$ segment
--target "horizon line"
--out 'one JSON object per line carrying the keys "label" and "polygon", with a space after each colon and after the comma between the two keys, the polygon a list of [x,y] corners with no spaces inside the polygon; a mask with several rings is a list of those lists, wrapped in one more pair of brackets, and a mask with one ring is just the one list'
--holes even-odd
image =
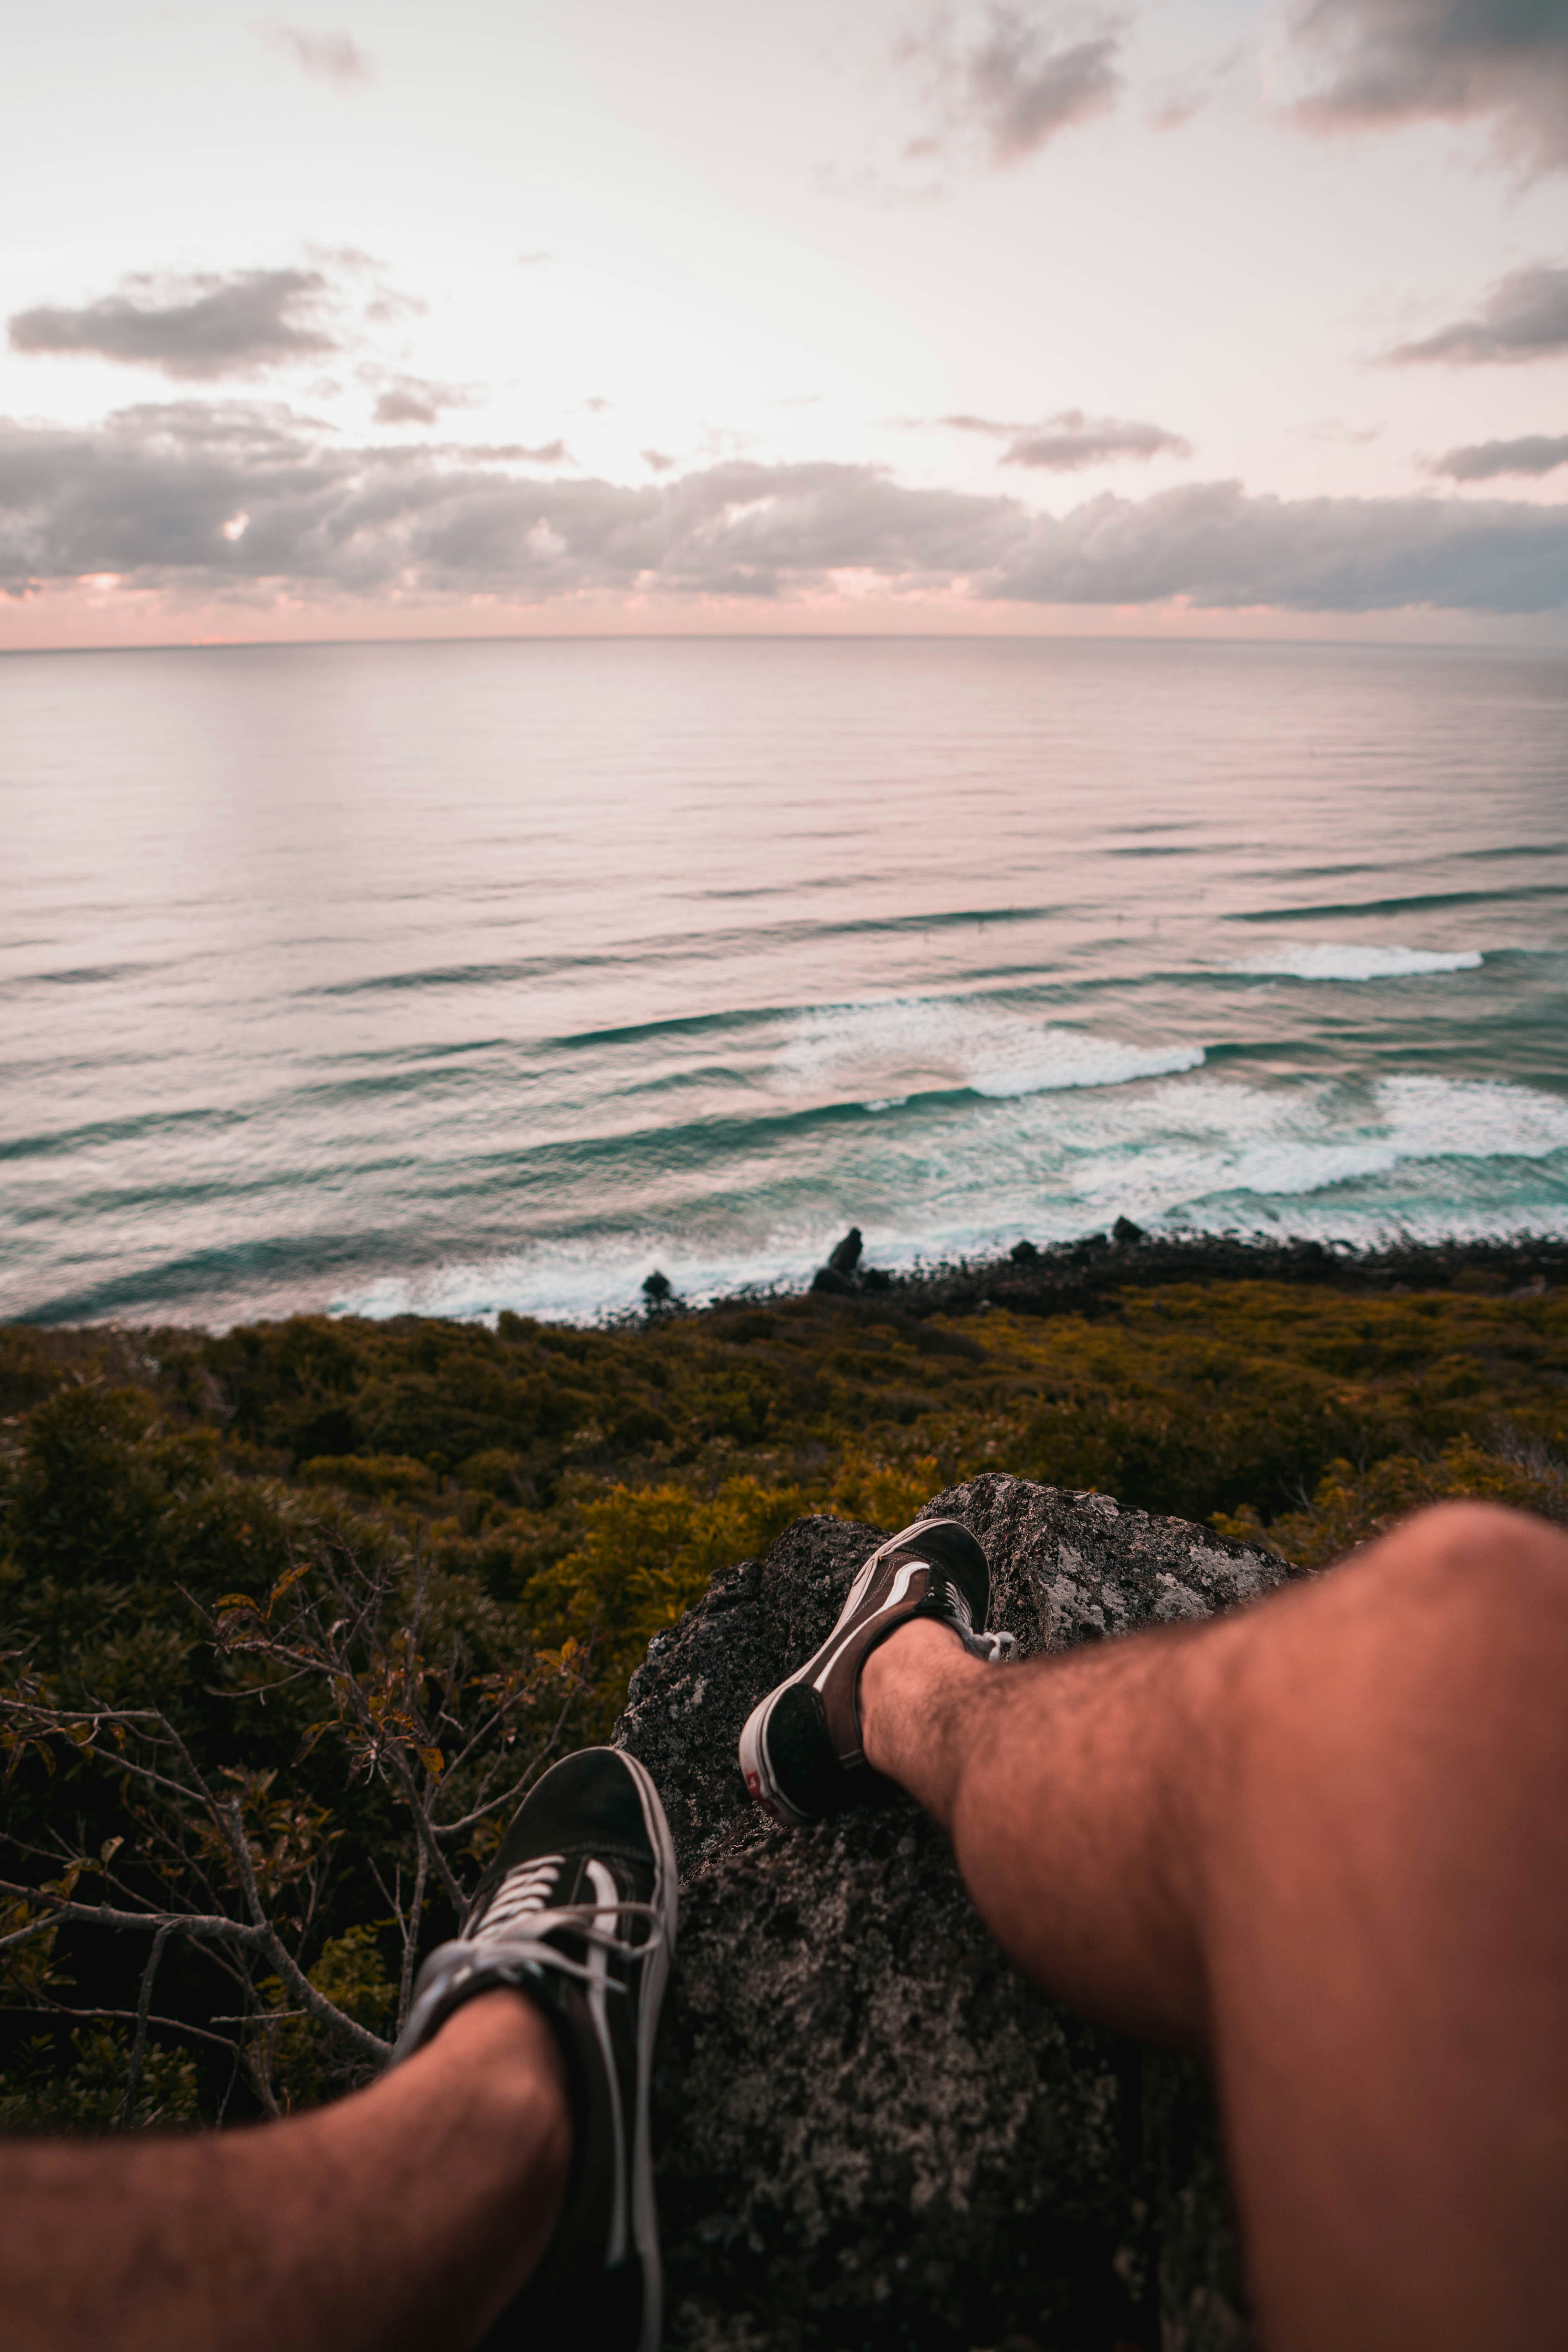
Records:
{"label": "horizon line", "polygon": [[56,657],[73,655],[321,650],[364,647],[492,645],[542,646],[561,644],[704,644],[882,643],[1026,644],[1034,646],[1154,644],[1174,647],[1217,645],[1265,648],[1301,646],[1348,650],[1562,655],[1568,646],[1521,638],[1510,644],[1461,643],[1437,635],[1407,639],[1310,634],[1277,635],[1161,631],[982,631],[944,629],[700,630],[630,631],[605,629],[338,636],[180,639],[86,645],[8,646],[0,642],[0,658]]}

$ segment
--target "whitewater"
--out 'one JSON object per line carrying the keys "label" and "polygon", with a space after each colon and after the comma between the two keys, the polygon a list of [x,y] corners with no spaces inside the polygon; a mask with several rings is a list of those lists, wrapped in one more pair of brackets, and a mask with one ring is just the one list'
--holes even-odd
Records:
{"label": "whitewater", "polygon": [[295,1310],[591,1318],[628,1309],[655,1265],[691,1300],[804,1279],[849,1222],[889,1269],[1103,1230],[1121,1213],[1153,1229],[1261,1232],[1355,1242],[1568,1232],[1568,666],[1560,656],[1356,647],[1079,642],[763,639],[453,643],[11,656],[0,660],[0,1311],[15,1318],[223,1324]]}

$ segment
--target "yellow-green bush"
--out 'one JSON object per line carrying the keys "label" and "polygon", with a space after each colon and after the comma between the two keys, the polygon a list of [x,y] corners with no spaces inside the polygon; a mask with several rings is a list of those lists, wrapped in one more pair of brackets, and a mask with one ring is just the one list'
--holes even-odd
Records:
{"label": "yellow-green bush", "polygon": [[[1394,1296],[1245,1280],[1123,1290],[1089,1314],[912,1318],[892,1304],[806,1298],[604,1331],[559,1331],[506,1316],[500,1328],[299,1318],[225,1334],[0,1333],[0,1603],[7,1647],[69,1707],[86,1693],[164,1710],[206,1772],[253,1792],[261,1845],[331,1844],[330,1894],[318,1911],[301,1897],[291,1929],[313,1982],[374,2031],[388,2020],[395,1937],[374,1927],[392,1899],[376,1882],[399,1825],[395,1795],[318,1730],[308,1692],[285,1675],[248,1699],[237,1660],[214,1651],[203,1615],[223,1594],[271,1592],[299,1549],[337,1543],[384,1566],[399,1595],[423,1594],[425,1658],[463,1658],[462,1675],[539,1684],[519,1720],[519,1751],[605,1735],[648,1640],[700,1595],[714,1570],[761,1552],[798,1512],[834,1511],[891,1529],[943,1486],[984,1470],[1003,1470],[1214,1523],[1318,1566],[1429,1500],[1479,1495],[1568,1520],[1568,1297],[1457,1290]],[[29,1874],[64,1822],[78,1856],[111,1857],[122,1881],[153,1889],[162,1863],[132,1791],[66,1753],[51,1779],[29,1752],[7,1786],[5,1826]],[[95,2029],[13,2055],[0,2087],[0,2120],[113,2121],[128,2045]],[[13,2005],[135,2010],[142,1952],[67,1930],[13,1948],[5,1986]],[[134,2116],[174,2120],[228,2095],[220,2063],[156,2026]],[[302,2105],[342,2080],[342,2068],[309,2021],[281,2015],[268,2027],[276,2096]],[[235,1998],[206,1961],[171,1951],[158,1980],[158,2013],[195,2022]],[[469,1875],[500,1834],[494,1817],[479,1822],[460,1858]],[[450,1905],[426,1891],[426,1932],[450,1930]]]}
{"label": "yellow-green bush", "polygon": [[653,1635],[673,1622],[702,1593],[717,1569],[765,1550],[783,1528],[810,1506],[805,1490],[797,1486],[765,1487],[752,1475],[728,1478],[711,1496],[669,1483],[639,1488],[619,1484],[583,1507],[577,1545],[524,1590],[523,1606],[558,1616],[578,1639],[594,1639],[599,1648],[600,1726],[618,1706],[626,1683]]}
{"label": "yellow-green bush", "polygon": [[1244,1540],[1262,1540],[1304,1567],[1322,1568],[1421,1508],[1438,1502],[1463,1499],[1492,1502],[1568,1525],[1568,1474],[1548,1456],[1492,1452],[1466,1438],[1453,1442],[1434,1458],[1398,1454],[1361,1471],[1347,1460],[1337,1460],[1319,1483],[1308,1506],[1281,1515],[1265,1528],[1256,1513],[1215,1516],[1215,1527]]}

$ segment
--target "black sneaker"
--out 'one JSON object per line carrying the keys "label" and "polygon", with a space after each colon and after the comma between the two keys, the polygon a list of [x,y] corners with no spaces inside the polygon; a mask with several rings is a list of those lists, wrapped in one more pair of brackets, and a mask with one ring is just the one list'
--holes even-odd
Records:
{"label": "black sneaker", "polygon": [[649,2138],[649,2081],[655,2032],[677,1928],[677,1872],[670,1832],[656,1787],[640,1761],[604,1747],[574,1753],[552,1767],[524,1801],[475,1897],[460,1937],[439,1947],[425,1960],[393,2064],[417,2051],[460,2004],[501,1984],[515,1986],[540,2000],[567,2059],[574,2152],[565,2205],[538,2271],[485,2337],[482,2352],[536,2344],[580,2344],[599,2352],[657,2352],[662,2287]]}
{"label": "black sneaker", "polygon": [[872,1552],[855,1579],[833,1631],[816,1653],[754,1707],[740,1737],[740,1766],[751,1794],[784,1825],[801,1828],[883,1792],[889,1785],[866,1763],[857,1700],[858,1675],[866,1655],[899,1625],[915,1617],[931,1617],[951,1625],[972,1654],[995,1661],[1008,1656],[1016,1644],[1012,1634],[985,1632],[991,1584],[985,1555],[976,1538],[956,1519],[919,1520]]}

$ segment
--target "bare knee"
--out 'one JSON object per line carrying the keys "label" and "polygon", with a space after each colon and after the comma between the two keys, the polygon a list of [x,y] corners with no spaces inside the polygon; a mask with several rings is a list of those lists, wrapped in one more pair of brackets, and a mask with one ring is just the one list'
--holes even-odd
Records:
{"label": "bare knee", "polygon": [[1389,1608],[1415,1614],[1436,1635],[1441,1628],[1461,1650],[1485,1655],[1525,1639],[1544,1663],[1554,1660],[1568,1672],[1568,1535],[1525,1513],[1481,1501],[1439,1503],[1413,1516],[1345,1565],[1345,1583],[1363,1589],[1369,1600],[1384,1596]]}
{"label": "bare knee", "polygon": [[1524,1514],[1483,1503],[1454,1501],[1420,1512],[1322,1577],[1281,1597],[1274,1627],[1266,1624],[1275,1603],[1237,1618],[1232,1638],[1245,1694],[1242,1735],[1247,1748],[1286,1749],[1297,1766],[1314,1751],[1331,1759],[1387,1756],[1394,1769],[1439,1769],[1439,1757],[1489,1779],[1526,1769],[1568,1793],[1568,1540],[1560,1531]]}
{"label": "bare knee", "polygon": [[1460,1499],[1427,1506],[1399,1524],[1372,1549],[1410,1555],[1468,1568],[1527,1559],[1550,1563],[1558,1577],[1568,1572],[1568,1534],[1529,1513],[1482,1500]]}

